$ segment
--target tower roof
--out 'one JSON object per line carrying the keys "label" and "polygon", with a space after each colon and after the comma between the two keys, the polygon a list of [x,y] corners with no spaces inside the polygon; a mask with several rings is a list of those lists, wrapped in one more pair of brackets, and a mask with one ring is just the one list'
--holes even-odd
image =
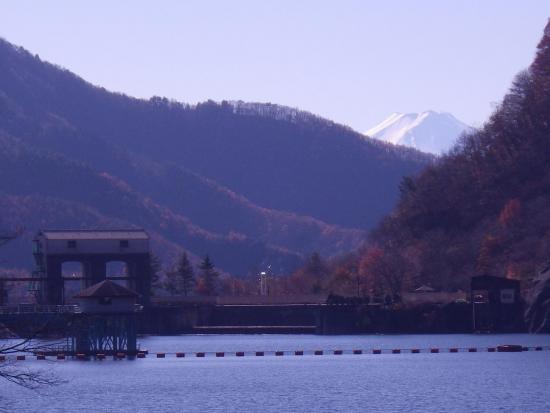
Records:
{"label": "tower roof", "polygon": [[435,289],[427,285],[423,285],[413,291],[417,292],[435,292]]}
{"label": "tower roof", "polygon": [[110,280],[104,280],[85,289],[75,296],[75,298],[103,298],[107,297],[111,298],[116,297],[136,297],[139,295],[137,293]]}
{"label": "tower roof", "polygon": [[47,239],[76,240],[90,240],[127,239],[142,239],[146,240],[149,239],[148,234],[142,229],[101,230],[46,230],[39,231],[39,234]]}

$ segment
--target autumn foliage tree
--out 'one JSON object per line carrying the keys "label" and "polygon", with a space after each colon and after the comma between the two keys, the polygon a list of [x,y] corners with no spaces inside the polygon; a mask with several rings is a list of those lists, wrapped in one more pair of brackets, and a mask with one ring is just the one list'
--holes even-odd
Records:
{"label": "autumn foliage tree", "polygon": [[500,213],[498,221],[504,227],[508,226],[520,215],[521,211],[521,202],[517,199],[511,199],[506,203],[504,207]]}
{"label": "autumn foliage tree", "polygon": [[300,293],[313,294],[323,293],[324,287],[328,273],[327,265],[318,252],[313,252],[308,258],[304,266],[294,273],[291,278],[290,281],[293,290]]}
{"label": "autumn foliage tree", "polygon": [[334,259],[329,262],[328,279],[324,285],[327,293],[342,296],[366,296],[368,293],[363,275],[358,269],[357,254],[349,254],[346,256]]}
{"label": "autumn foliage tree", "polygon": [[395,297],[401,294],[407,278],[407,264],[401,255],[391,250],[377,247],[370,247],[360,261],[360,271],[366,282],[365,287],[376,295],[380,295],[386,293]]}

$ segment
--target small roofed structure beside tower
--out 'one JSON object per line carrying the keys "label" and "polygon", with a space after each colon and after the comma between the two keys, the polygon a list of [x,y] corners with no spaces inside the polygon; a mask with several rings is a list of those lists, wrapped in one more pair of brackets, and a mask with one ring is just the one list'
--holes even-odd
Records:
{"label": "small roofed structure beside tower", "polygon": [[110,280],[105,280],[81,291],[74,297],[82,313],[96,314],[121,313],[131,313],[135,311],[137,302],[138,294],[135,292]]}
{"label": "small roofed structure beside tower", "polygon": [[137,353],[137,336],[136,313],[140,311],[142,307],[136,303],[138,297],[137,293],[110,280],[104,280],[82,291],[74,297],[80,308],[73,321],[70,337],[73,354],[94,355],[115,355],[121,353],[132,356]]}

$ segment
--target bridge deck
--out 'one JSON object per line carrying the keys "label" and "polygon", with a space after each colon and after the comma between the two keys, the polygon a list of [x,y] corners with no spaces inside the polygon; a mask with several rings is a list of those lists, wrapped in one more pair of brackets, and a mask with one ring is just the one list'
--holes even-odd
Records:
{"label": "bridge deck", "polygon": [[197,326],[193,327],[193,332],[201,334],[248,334],[252,333],[259,334],[308,334],[315,333],[318,327],[314,325],[306,325],[270,326],[246,325],[242,326],[236,325],[234,326],[226,325],[220,326]]}
{"label": "bridge deck", "polygon": [[4,306],[0,306],[0,314],[43,314],[76,313],[80,313],[80,308],[76,305],[48,305],[26,304],[17,304],[19,305]]}

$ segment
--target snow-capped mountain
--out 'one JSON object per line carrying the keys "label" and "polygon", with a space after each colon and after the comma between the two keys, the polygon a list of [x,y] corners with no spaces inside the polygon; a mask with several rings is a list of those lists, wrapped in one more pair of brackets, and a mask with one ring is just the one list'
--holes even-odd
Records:
{"label": "snow-capped mountain", "polygon": [[366,131],[365,135],[384,141],[396,144],[415,148],[421,151],[439,155],[449,150],[454,144],[459,136],[464,132],[473,129],[459,120],[449,113],[432,111],[427,111],[420,113],[412,113],[406,114],[398,113],[394,113],[377,125]]}

